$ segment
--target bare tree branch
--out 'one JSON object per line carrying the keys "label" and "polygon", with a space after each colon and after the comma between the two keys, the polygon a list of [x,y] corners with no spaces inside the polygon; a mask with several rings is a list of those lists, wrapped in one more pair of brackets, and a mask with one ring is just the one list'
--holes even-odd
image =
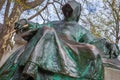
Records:
{"label": "bare tree branch", "polygon": [[32,8],[34,8],[42,3],[44,0],[35,0],[31,2],[27,2],[25,3],[26,7],[25,6],[24,10],[28,10]]}
{"label": "bare tree branch", "polygon": [[53,1],[61,5],[62,6],[64,5],[62,4],[63,2],[63,0],[61,2],[54,0]]}
{"label": "bare tree branch", "polygon": [[[47,2],[47,4],[39,11],[35,14],[28,18],[28,20],[30,20],[39,15],[41,16],[41,12],[45,10],[48,6],[50,4],[52,4],[55,9],[57,15],[60,20],[61,20],[60,15],[59,15],[56,7],[54,3],[56,2]],[[42,19],[44,20],[46,19],[43,19],[43,16]],[[61,5],[61,4],[60,3],[60,5]]]}
{"label": "bare tree branch", "polygon": [[114,1],[116,0],[112,0],[111,4],[110,1],[107,0],[108,3],[112,11],[112,14],[114,18],[115,22],[115,26],[116,36],[115,35],[116,39],[116,42],[118,45],[119,41],[119,22],[120,18],[119,20],[119,14],[117,10],[118,9],[115,9],[116,2]]}
{"label": "bare tree branch", "polygon": [[5,23],[7,19],[8,21],[8,17],[10,6],[11,0],[7,0],[7,3],[4,16],[4,21]]}
{"label": "bare tree branch", "polygon": [[52,4],[55,9],[57,15],[59,19],[60,20],[61,20],[60,15],[59,16],[58,11],[54,3]]}
{"label": "bare tree branch", "polygon": [[46,4],[45,7],[44,7],[39,11],[35,14],[28,18],[28,20],[30,20],[37,16],[44,10],[47,8],[48,4]]}
{"label": "bare tree branch", "polygon": [[44,22],[42,23],[45,23],[45,20],[43,16],[42,15],[41,13],[40,16],[43,20]]}
{"label": "bare tree branch", "polygon": [[0,10],[1,10],[6,0],[1,0],[0,3]]}

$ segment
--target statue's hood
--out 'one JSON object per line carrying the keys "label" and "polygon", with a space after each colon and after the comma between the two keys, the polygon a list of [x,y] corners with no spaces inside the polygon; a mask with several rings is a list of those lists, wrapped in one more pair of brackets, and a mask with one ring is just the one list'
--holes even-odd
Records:
{"label": "statue's hood", "polygon": [[67,20],[74,21],[78,21],[79,19],[79,18],[81,11],[81,4],[75,1],[69,1],[69,2],[65,4],[62,8],[62,10],[66,21]]}

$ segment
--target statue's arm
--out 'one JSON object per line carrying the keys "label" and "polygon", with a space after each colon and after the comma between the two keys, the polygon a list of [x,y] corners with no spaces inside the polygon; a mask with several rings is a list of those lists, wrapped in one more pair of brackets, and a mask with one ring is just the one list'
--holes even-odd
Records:
{"label": "statue's arm", "polygon": [[44,24],[35,23],[35,22],[28,21],[28,25],[29,29],[36,29],[40,28],[44,26]]}
{"label": "statue's arm", "polygon": [[82,27],[81,26],[78,32],[79,36],[77,37],[79,41],[80,42],[84,43],[88,43],[96,46],[99,50],[103,51],[106,55],[109,55],[109,58],[117,58],[120,53],[119,47],[115,44],[107,41],[106,39],[102,38],[96,38],[96,37],[92,35],[93,34],[89,32],[89,31]]}
{"label": "statue's arm", "polygon": [[22,37],[24,39],[28,41],[35,35],[39,28],[43,27],[44,25],[45,24],[40,24],[29,21],[25,19],[23,19],[19,20],[19,21],[15,23],[15,27],[14,27],[16,31],[16,33]]}
{"label": "statue's arm", "polygon": [[29,21],[25,19],[22,19],[20,20],[15,23],[15,27],[13,27],[17,30],[26,30],[37,29],[43,27],[44,24],[34,23],[36,22]]}
{"label": "statue's arm", "polygon": [[28,21],[28,25],[29,29],[36,29],[41,28],[45,26],[49,27],[53,27],[53,23],[52,25],[53,22],[49,22],[41,24],[30,21]]}
{"label": "statue's arm", "polygon": [[97,39],[89,32],[91,31],[89,31],[83,27],[81,26],[80,25],[78,33],[78,37],[77,37],[79,42],[87,43],[91,43],[93,41]]}

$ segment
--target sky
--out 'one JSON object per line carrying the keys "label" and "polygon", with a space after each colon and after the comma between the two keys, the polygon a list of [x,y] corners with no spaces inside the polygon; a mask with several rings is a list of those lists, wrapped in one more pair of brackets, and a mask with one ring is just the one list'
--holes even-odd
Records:
{"label": "sky", "polygon": [[[80,17],[84,19],[84,15],[87,16],[91,16],[90,20],[91,18],[94,22],[95,23],[97,24],[99,22],[94,19],[94,14],[97,13],[97,14],[102,16],[104,19],[106,16],[100,14],[102,13],[99,13],[100,10],[104,12],[103,7],[102,9],[103,5],[101,1],[102,0],[87,0],[89,1],[83,0],[84,1],[86,2],[82,2],[82,0],[78,0],[76,1],[80,3],[81,3],[82,9],[82,15]],[[46,10],[42,12],[42,15],[46,20],[47,23],[47,19],[52,21],[57,20],[58,20],[58,18],[56,14],[55,13],[54,9],[52,5],[49,5],[47,9]],[[28,18],[32,15],[31,14],[33,15],[34,14],[39,10],[40,10],[40,8],[44,7],[44,6],[46,3],[45,1],[42,5],[42,6],[39,6],[34,9],[26,11],[24,11],[20,18],[20,19],[25,18],[27,19]],[[40,15],[38,16],[31,20],[31,21],[36,22],[42,24],[44,22],[41,17]],[[5,6],[4,5],[2,9],[0,12],[0,23],[3,23],[3,18]],[[55,4],[59,10],[60,11],[59,16],[60,14],[61,19],[63,19],[63,15],[61,13],[61,9],[59,5],[57,4]],[[89,24],[83,24],[80,20],[79,22],[80,24],[86,27],[87,26],[88,31],[90,29]],[[11,10],[13,6],[13,5],[12,3],[11,6]],[[5,5],[7,3],[3,4]],[[100,25],[103,26],[103,24]],[[33,0],[29,0],[31,1]],[[50,16],[47,16],[48,15]]]}
{"label": "sky", "polygon": [[[92,13],[96,12],[99,8],[101,4],[98,2],[101,0],[89,0],[88,5],[82,4],[83,10],[84,8],[83,12],[84,10],[86,14],[91,13]],[[31,14],[34,14],[39,10],[35,10],[38,9],[42,8],[39,6],[35,9],[30,10],[32,11],[27,11],[23,12],[23,13],[20,18],[27,18],[31,16]],[[54,20],[58,20],[57,17],[56,13],[55,15],[54,13],[56,12],[52,9],[54,9],[52,5],[49,5],[49,15],[50,13],[49,19],[53,21]],[[5,6],[3,6],[3,8],[0,12],[0,23],[3,23],[3,16],[1,16],[5,14],[4,13]],[[40,18],[42,17],[38,16],[33,19],[31,20],[34,22],[43,23],[43,21],[39,19],[42,19]],[[47,18],[47,15],[46,17],[47,13],[43,12],[43,16]],[[82,3],[81,0],[78,0],[76,1]],[[60,14],[61,18],[63,18],[63,15]],[[11,10],[13,6],[13,5],[12,3],[11,6]],[[57,4],[56,5],[57,7],[61,7]],[[46,3],[44,2],[42,5],[43,5]],[[32,1],[34,0],[30,0],[28,1]],[[6,3],[5,4],[6,6]]]}

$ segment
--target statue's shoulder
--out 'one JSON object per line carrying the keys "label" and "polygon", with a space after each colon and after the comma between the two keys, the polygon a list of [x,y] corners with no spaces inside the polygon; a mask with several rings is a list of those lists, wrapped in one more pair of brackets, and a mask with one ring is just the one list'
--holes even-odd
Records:
{"label": "statue's shoulder", "polygon": [[85,26],[83,26],[79,24],[78,23],[79,26],[78,27],[80,30],[89,31],[86,27],[85,29]]}
{"label": "statue's shoulder", "polygon": [[63,24],[65,22],[61,21],[51,21],[52,24]]}
{"label": "statue's shoulder", "polygon": [[62,24],[64,23],[61,21],[49,21],[51,22],[47,22],[46,25],[46,26],[51,27],[56,27],[57,25],[57,27],[61,25]]}

